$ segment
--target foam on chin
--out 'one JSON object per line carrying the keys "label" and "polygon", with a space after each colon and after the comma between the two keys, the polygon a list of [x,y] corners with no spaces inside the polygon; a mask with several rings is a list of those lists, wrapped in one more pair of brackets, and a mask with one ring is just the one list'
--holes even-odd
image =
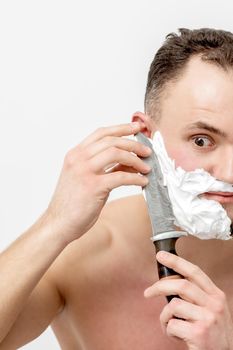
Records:
{"label": "foam on chin", "polygon": [[231,184],[222,182],[216,179],[203,169],[197,169],[193,171],[187,172],[180,167],[175,168],[175,161],[169,158],[164,145],[162,136],[158,130],[155,134],[152,142],[154,151],[157,155],[164,178],[164,183],[167,187],[173,210],[176,221],[175,224],[187,232],[202,239],[211,239],[216,238],[226,240],[231,238],[230,233],[230,229],[231,221],[227,214],[226,210],[216,201],[198,197],[203,193],[212,191],[217,192],[233,192],[233,188]]}

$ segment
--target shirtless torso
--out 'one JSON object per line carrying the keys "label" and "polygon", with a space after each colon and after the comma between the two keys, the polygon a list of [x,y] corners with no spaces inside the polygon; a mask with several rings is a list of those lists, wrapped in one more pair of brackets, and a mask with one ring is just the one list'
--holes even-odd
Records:
{"label": "shirtless torso", "polygon": [[[63,350],[127,350],[131,349],[140,350],[170,349],[179,350],[187,349],[182,341],[171,339],[163,333],[160,325],[159,316],[167,300],[163,297],[145,299],[143,295],[144,290],[158,279],[156,269],[154,248],[150,240],[151,230],[145,202],[142,196],[131,196],[133,197],[117,200],[107,205],[101,218],[102,230],[98,232],[91,230],[79,240],[70,244],[54,263],[50,270],[51,276],[55,281],[64,301],[64,307],[52,323],[53,330]],[[229,274],[233,266],[228,266],[228,271],[222,271],[219,261],[209,262],[209,267],[216,265],[213,270],[215,274],[211,278],[227,293],[233,286],[229,278]],[[187,249],[187,254],[184,250],[182,241],[178,246],[179,253],[186,257],[193,249]],[[215,242],[213,249],[218,249],[218,244],[226,250],[226,242]],[[198,258],[200,267],[206,266],[205,259]],[[232,242],[227,242],[228,247],[232,246]],[[111,231],[108,224],[111,221]],[[229,255],[225,254],[229,262]],[[230,295],[227,301],[231,302]]]}

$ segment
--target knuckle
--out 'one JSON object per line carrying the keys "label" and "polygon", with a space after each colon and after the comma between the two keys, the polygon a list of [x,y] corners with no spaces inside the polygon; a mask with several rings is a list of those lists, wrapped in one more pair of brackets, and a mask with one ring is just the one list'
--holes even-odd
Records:
{"label": "knuckle", "polygon": [[121,151],[114,146],[111,146],[109,149],[109,151],[114,158],[116,158],[118,156]]}
{"label": "knuckle", "polygon": [[226,301],[226,295],[223,291],[219,289],[218,292],[218,298],[223,305]]}
{"label": "knuckle", "polygon": [[174,297],[169,303],[171,308],[173,309],[180,305],[182,301],[181,300],[180,298]]}
{"label": "knuckle", "polygon": [[92,154],[91,150],[88,148],[84,148],[86,149],[79,149],[79,153],[77,154],[79,154],[79,158],[82,159],[88,160],[87,159],[91,158]]}
{"label": "knuckle", "polygon": [[69,168],[73,167],[75,162],[75,154],[73,150],[74,149],[70,150],[66,153],[64,162],[66,167]]}
{"label": "knuckle", "polygon": [[186,279],[181,279],[180,282],[180,291],[187,290],[189,288],[190,284]]}
{"label": "knuckle", "polygon": [[221,302],[217,302],[215,306],[215,311],[218,315],[222,315],[224,313],[225,307],[224,309],[224,304]]}
{"label": "knuckle", "polygon": [[115,139],[115,138],[108,135],[104,137],[104,141],[108,143],[112,143]]}
{"label": "knuckle", "polygon": [[216,315],[212,312],[208,312],[205,317],[205,324],[207,328],[209,328],[216,323]]}
{"label": "knuckle", "polygon": [[95,132],[96,134],[100,134],[100,135],[104,133],[106,129],[106,127],[100,127],[96,129]]}
{"label": "knuckle", "polygon": [[80,167],[80,162],[82,162],[82,166],[83,168],[86,164],[89,157],[89,153],[88,149],[84,148],[79,147],[81,146],[76,146],[76,147],[67,152],[66,156],[65,154],[65,158],[64,162],[66,167],[68,168],[72,168],[79,164]]}
{"label": "knuckle", "polygon": [[193,264],[191,268],[190,275],[194,275],[195,276],[200,274],[200,269],[197,265]]}
{"label": "knuckle", "polygon": [[226,301],[226,296],[224,292],[220,291],[219,290],[217,298],[215,298],[214,304],[213,302],[215,312],[219,315],[222,315],[224,313]]}
{"label": "knuckle", "polygon": [[173,318],[169,320],[167,324],[166,332],[168,336],[174,335],[173,334],[173,330],[176,322],[177,321]]}
{"label": "knuckle", "polygon": [[196,324],[193,331],[194,334],[193,335],[198,339],[203,339],[208,333],[209,328],[206,322],[204,323],[205,322],[200,322]]}
{"label": "knuckle", "polygon": [[128,148],[130,152],[132,152],[136,154],[140,152],[142,147],[141,144],[136,141],[127,139]]}

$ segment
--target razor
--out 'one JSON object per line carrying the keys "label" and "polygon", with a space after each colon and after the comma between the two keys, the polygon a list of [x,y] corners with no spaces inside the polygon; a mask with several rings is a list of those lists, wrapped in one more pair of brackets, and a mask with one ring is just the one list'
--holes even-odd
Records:
{"label": "razor", "polygon": [[[152,235],[151,239],[155,247],[156,253],[162,250],[177,255],[175,245],[178,238],[182,236],[187,236],[187,233],[183,231],[178,231],[174,223],[175,219],[167,188],[164,184],[163,176],[157,156],[149,139],[141,133],[134,135],[138,141],[151,148],[152,152],[150,156],[142,159],[151,167],[151,172],[147,175],[149,182],[143,189],[147,205],[152,228]],[[161,264],[157,260],[159,279],[172,276],[177,276],[178,279],[183,277],[173,270]],[[168,303],[176,295],[167,296]]]}

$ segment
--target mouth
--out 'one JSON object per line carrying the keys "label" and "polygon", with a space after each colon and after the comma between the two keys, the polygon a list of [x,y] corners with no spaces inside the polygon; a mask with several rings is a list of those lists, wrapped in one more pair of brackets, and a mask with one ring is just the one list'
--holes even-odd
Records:
{"label": "mouth", "polygon": [[203,197],[210,200],[214,200],[219,202],[221,204],[233,203],[233,193],[231,192],[207,192],[203,194]]}

